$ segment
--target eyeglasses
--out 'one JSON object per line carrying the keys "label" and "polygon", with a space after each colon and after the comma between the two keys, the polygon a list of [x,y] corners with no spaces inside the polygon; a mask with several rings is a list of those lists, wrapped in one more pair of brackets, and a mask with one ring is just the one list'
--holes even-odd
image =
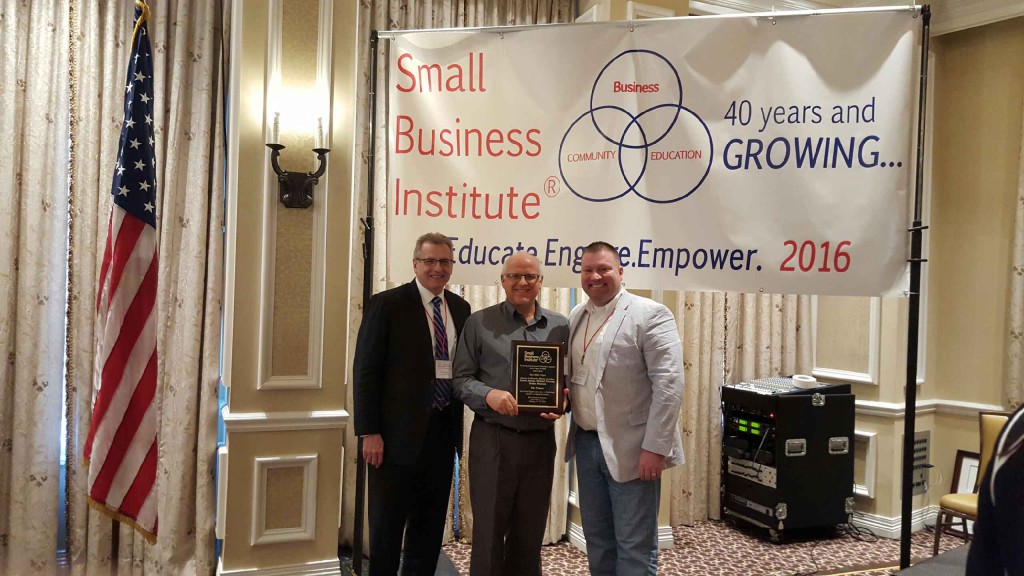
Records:
{"label": "eyeglasses", "polygon": [[513,283],[517,283],[521,280],[525,280],[529,284],[534,284],[543,277],[538,274],[507,273],[503,275],[506,279],[513,281]]}
{"label": "eyeglasses", "polygon": [[429,267],[432,267],[436,265],[439,265],[444,268],[448,268],[453,266],[455,260],[447,259],[441,259],[427,258],[423,259],[419,258],[415,258],[415,260]]}

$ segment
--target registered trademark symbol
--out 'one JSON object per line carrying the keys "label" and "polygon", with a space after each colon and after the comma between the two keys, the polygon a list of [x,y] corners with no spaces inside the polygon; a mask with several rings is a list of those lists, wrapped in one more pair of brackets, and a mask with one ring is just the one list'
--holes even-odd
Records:
{"label": "registered trademark symbol", "polygon": [[546,195],[550,197],[553,197],[558,195],[560,187],[560,182],[555,176],[551,176],[546,179],[544,190]]}

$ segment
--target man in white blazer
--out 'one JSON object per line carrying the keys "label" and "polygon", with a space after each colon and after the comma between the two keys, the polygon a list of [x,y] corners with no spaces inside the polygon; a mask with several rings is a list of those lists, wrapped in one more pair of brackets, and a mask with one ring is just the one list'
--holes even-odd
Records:
{"label": "man in white blazer", "polygon": [[622,288],[623,271],[616,248],[606,242],[594,242],[585,248],[581,261],[581,284],[590,301],[576,306],[570,314],[570,333],[572,422],[566,458],[576,457],[579,498],[590,571],[595,576],[655,575],[657,571],[657,532],[661,474],[665,469],[684,462],[678,425],[683,389],[683,363],[681,343],[674,318],[668,307],[649,299],[633,295]]}

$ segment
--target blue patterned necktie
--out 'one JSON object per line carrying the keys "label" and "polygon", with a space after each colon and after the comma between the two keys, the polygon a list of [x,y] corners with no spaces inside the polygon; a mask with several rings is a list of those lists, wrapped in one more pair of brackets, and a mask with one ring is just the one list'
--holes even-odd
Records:
{"label": "blue patterned necktie", "polygon": [[[431,301],[433,306],[432,327],[435,338],[434,357],[438,360],[449,360],[448,342],[445,323],[441,307],[442,301],[440,297],[435,296]],[[450,403],[451,391],[451,379],[434,379],[433,401],[432,407],[438,410],[442,410]]]}

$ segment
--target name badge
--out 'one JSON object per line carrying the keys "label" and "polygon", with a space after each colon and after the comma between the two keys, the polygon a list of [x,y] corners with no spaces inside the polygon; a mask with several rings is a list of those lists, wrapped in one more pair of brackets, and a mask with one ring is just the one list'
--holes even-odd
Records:
{"label": "name badge", "polygon": [[435,360],[435,378],[440,379],[452,379],[452,360]]}
{"label": "name badge", "polygon": [[573,384],[582,386],[584,385],[588,376],[588,369],[584,366],[579,366],[575,371],[572,376],[571,381]]}

